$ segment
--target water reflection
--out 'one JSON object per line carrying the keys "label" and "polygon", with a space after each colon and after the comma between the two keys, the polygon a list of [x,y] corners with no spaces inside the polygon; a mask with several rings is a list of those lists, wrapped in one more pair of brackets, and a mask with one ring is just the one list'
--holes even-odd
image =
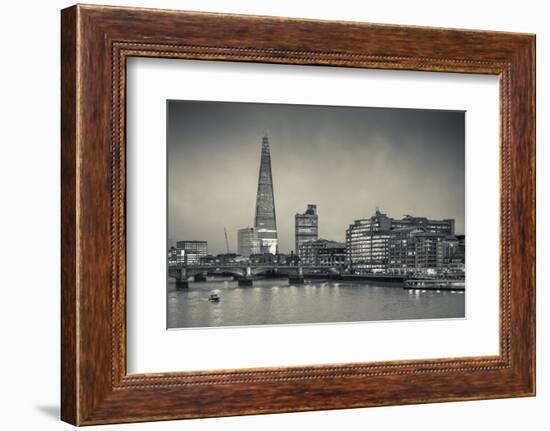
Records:
{"label": "water reflection", "polygon": [[[232,326],[274,324],[345,322],[434,318],[453,318],[464,317],[465,309],[465,295],[454,292],[406,290],[398,286],[389,287],[370,283],[356,283],[317,281],[308,282],[304,285],[289,285],[287,280],[278,279],[274,280],[255,280],[253,287],[238,287],[237,283],[232,281],[208,281],[189,284],[189,289],[176,290],[174,282],[168,283],[168,292],[167,311],[169,328]],[[212,302],[207,299],[211,293],[218,293],[220,302]]]}

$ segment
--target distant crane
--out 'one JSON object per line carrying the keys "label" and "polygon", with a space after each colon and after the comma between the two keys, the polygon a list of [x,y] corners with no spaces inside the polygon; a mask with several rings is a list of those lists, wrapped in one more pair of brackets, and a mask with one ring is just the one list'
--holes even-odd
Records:
{"label": "distant crane", "polygon": [[224,228],[225,239],[227,254],[229,254],[229,245],[227,231],[225,227]]}

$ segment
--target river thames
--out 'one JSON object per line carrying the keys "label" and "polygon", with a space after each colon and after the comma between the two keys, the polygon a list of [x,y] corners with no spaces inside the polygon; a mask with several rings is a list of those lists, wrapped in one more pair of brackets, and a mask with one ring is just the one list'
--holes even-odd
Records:
{"label": "river thames", "polygon": [[[167,328],[189,328],[235,326],[321,323],[416,319],[461,318],[465,317],[465,296],[463,292],[437,291],[407,291],[398,284],[392,285],[373,282],[352,282],[308,280],[302,285],[289,285],[287,279],[254,280],[254,287],[238,287],[237,281],[221,281],[189,282],[189,289],[176,289],[174,280],[168,282],[167,307]],[[217,302],[212,302],[208,299],[211,294],[217,294],[221,299]]]}

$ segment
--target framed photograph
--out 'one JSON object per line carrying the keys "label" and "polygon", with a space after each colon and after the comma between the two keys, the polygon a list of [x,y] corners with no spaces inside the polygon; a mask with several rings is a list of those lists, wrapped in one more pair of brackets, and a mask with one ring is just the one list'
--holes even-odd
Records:
{"label": "framed photograph", "polygon": [[[388,108],[169,100],[167,104],[168,281],[167,286],[167,329],[256,325],[274,325],[465,317],[465,111]],[[378,205],[406,215],[397,218],[387,215]],[[147,256],[141,265],[149,272]],[[385,187],[371,187],[381,181]]]}
{"label": "framed photograph", "polygon": [[81,5],[62,10],[62,186],[62,420],[83,425],[528,396],[535,393],[535,35]]}

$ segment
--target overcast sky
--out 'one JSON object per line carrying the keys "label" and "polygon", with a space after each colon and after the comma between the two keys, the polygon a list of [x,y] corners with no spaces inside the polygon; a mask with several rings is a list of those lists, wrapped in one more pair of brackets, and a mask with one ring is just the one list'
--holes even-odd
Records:
{"label": "overcast sky", "polygon": [[209,254],[225,253],[224,226],[228,233],[231,253],[237,250],[237,228],[253,226],[262,137],[267,132],[270,142],[279,246],[280,252],[287,253],[294,248],[294,215],[305,210],[308,203],[317,204],[319,216],[319,236],[331,240],[344,241],[346,227],[356,219],[370,217],[377,208],[396,219],[406,214],[436,218],[455,218],[457,235],[464,232],[465,204],[465,112],[448,111],[243,103],[168,101],[167,138],[168,178],[168,241],[170,246],[180,239],[208,240]]}

